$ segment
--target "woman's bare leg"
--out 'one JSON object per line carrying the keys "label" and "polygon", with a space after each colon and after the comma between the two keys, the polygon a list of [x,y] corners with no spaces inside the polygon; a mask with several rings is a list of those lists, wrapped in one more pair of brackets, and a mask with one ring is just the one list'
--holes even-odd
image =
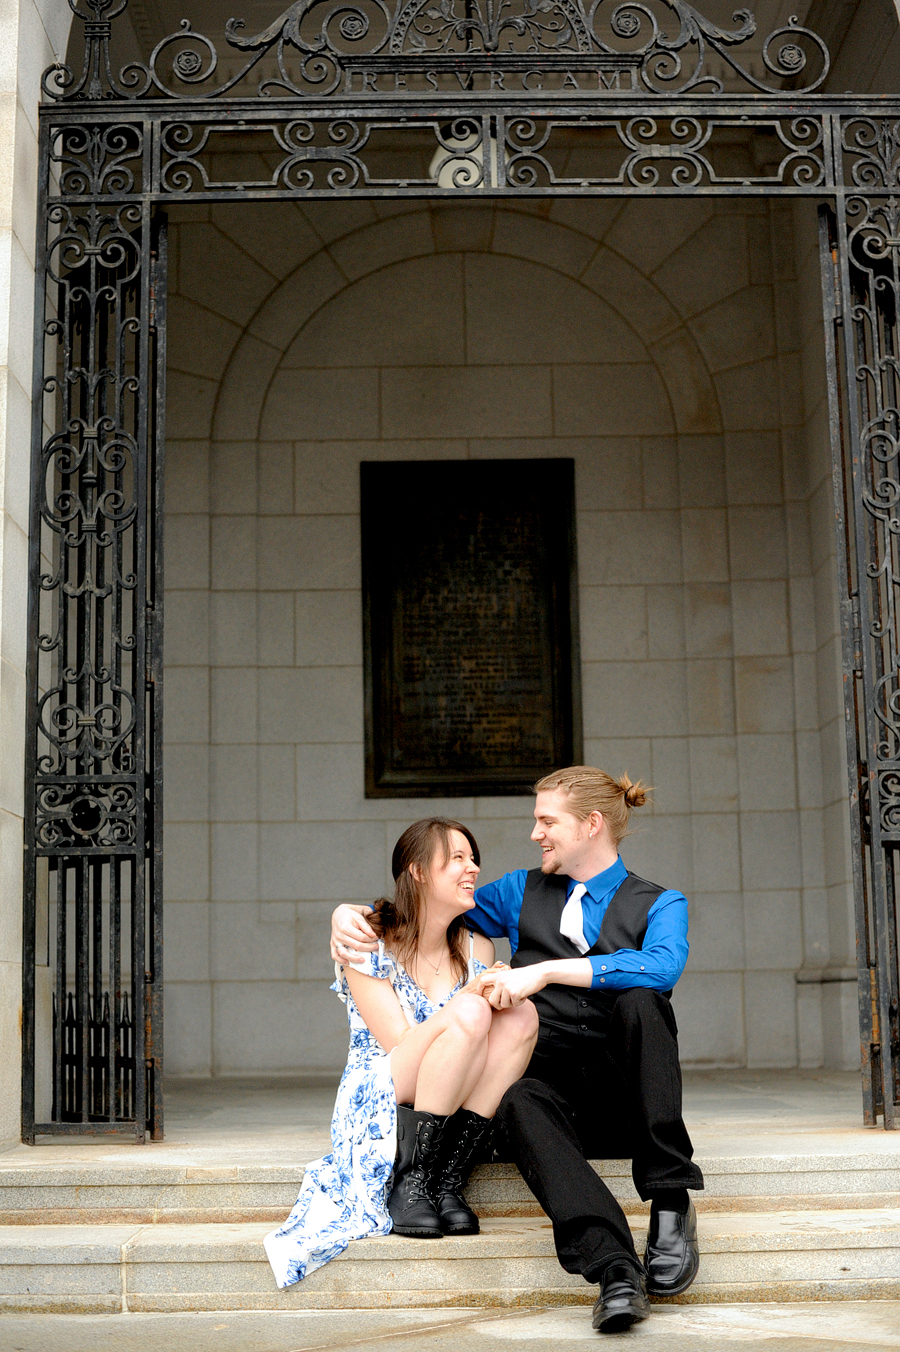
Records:
{"label": "woman's bare leg", "polygon": [[535,1007],[529,1000],[520,1006],[502,1011],[495,1011],[487,1041],[487,1049],[481,1073],[461,1103],[465,1108],[485,1118],[493,1117],[505,1092],[524,1072],[531,1058],[538,1031],[538,1016]]}
{"label": "woman's bare leg", "polygon": [[411,1031],[391,1052],[391,1068],[398,1103],[413,1103],[417,1110],[443,1115],[453,1114],[472,1092],[484,1070],[488,1054],[488,1040],[496,1014],[480,995],[461,993],[440,1011]]}

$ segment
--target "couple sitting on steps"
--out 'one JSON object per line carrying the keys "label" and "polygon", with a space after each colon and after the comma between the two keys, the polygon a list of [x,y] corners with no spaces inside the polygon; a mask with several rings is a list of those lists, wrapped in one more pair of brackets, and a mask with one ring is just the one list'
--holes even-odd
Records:
{"label": "couple sitting on steps", "polygon": [[[478,1233],[478,1221],[461,1194],[473,1163],[486,1155],[496,1117],[508,1151],[551,1221],[562,1268],[600,1285],[592,1325],[603,1332],[621,1331],[649,1314],[648,1296],[678,1294],[694,1281],[699,1263],[694,1210],[687,1190],[704,1187],[682,1116],[676,1025],[669,998],[688,956],[685,896],[629,874],[617,853],[632,809],[645,802],[645,788],[589,767],[573,767],[549,775],[536,784],[533,839],[541,848],[540,868],[513,872],[475,890],[480,864],[477,844],[465,825],[438,817],[415,823],[399,838],[392,857],[395,895],[367,907],[338,906],[333,923],[334,988],[349,1010],[350,1049],[332,1120],[332,1153],[308,1167],[294,1211],[264,1243],[279,1286],[290,1286],[344,1250],[351,1239],[389,1233],[425,1238]],[[632,1158],[635,1187],[652,1206],[644,1261],[637,1255],[623,1210],[588,1162],[592,1158]],[[495,962],[490,935],[510,938],[511,966]]]}

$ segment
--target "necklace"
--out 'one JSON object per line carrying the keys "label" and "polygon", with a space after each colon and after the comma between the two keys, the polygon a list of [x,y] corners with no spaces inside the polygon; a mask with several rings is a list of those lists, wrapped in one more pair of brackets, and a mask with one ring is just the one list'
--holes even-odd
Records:
{"label": "necklace", "polygon": [[442,954],[440,962],[437,967],[421,952],[416,956],[421,956],[432,969],[436,975],[440,973],[441,967],[443,963],[443,956]]}

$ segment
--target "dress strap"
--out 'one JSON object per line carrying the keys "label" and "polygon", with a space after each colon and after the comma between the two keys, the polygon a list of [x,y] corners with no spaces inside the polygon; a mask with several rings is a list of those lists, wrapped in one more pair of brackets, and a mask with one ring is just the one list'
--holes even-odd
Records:
{"label": "dress strap", "polygon": [[467,980],[470,981],[474,980],[476,976],[475,963],[474,934],[471,930],[469,931],[470,939],[469,954],[467,972]]}

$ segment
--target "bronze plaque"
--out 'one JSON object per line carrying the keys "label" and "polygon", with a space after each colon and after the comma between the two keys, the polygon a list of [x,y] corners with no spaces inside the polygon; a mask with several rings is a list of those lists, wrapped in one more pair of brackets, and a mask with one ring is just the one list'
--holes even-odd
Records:
{"label": "bronze plaque", "polygon": [[366,793],[367,797],[504,795],[528,792],[536,779],[553,768],[581,760],[581,737],[574,510],[574,462],[567,459],[411,462],[364,462],[361,466],[362,561],[366,698]]}

